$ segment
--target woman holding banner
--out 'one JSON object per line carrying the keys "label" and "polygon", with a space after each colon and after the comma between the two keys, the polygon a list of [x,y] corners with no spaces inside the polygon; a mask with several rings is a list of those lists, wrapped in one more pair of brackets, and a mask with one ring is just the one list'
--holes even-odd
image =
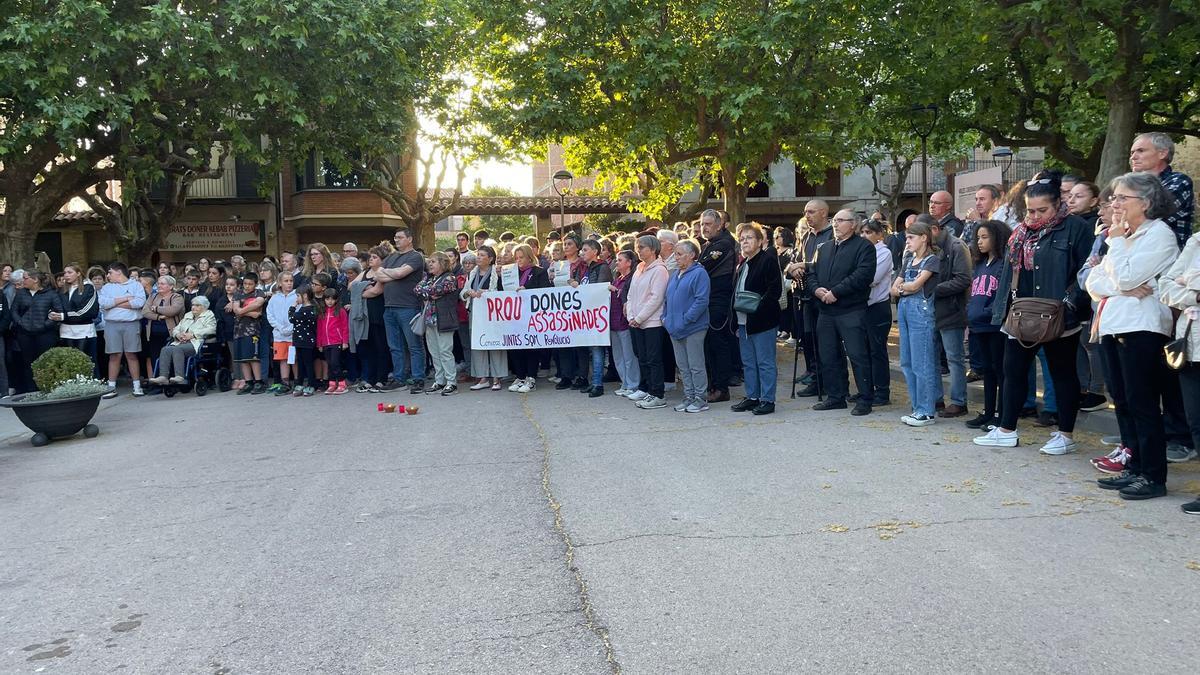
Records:
{"label": "woman holding banner", "polygon": [[[498,270],[495,264],[496,252],[491,246],[483,245],[475,251],[476,263],[461,293],[461,297],[467,306],[468,317],[475,311],[485,312],[485,303],[476,301],[488,290],[502,290]],[[490,387],[493,392],[501,389],[501,380],[508,375],[508,351],[502,350],[471,349],[470,374],[479,380],[469,388],[476,391]]]}
{"label": "woman holding banner", "polygon": [[645,235],[637,238],[636,251],[641,262],[632,276],[625,309],[633,339],[633,346],[639,362],[641,389],[628,397],[641,409],[653,409],[665,407],[662,352],[664,330],[661,317],[669,275],[666,266],[659,257],[660,241],[653,235]]}
{"label": "woman holding banner", "polygon": [[[518,393],[528,393],[534,389],[540,354],[540,350],[532,349],[516,349],[511,351],[509,360],[515,379],[509,390]],[[537,259],[528,245],[520,244],[514,251],[518,272],[519,285],[516,290],[548,288],[552,285],[545,270],[537,265]]]}

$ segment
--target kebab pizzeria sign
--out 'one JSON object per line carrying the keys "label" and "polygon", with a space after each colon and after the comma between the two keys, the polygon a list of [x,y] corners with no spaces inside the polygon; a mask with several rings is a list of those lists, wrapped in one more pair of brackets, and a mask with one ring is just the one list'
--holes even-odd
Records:
{"label": "kebab pizzeria sign", "polygon": [[242,222],[224,221],[212,221],[208,222],[190,222],[174,223],[161,250],[166,251],[245,251],[263,250],[262,231],[262,223],[257,221]]}

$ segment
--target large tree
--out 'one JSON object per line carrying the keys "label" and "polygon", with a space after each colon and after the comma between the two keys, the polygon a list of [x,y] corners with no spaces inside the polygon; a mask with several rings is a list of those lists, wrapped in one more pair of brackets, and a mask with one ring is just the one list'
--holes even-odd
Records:
{"label": "large tree", "polygon": [[706,183],[717,183],[733,219],[743,217],[747,188],[763,177],[769,165],[783,154],[816,171],[837,163],[841,145],[834,141],[839,119],[851,116],[861,92],[853,90],[846,66],[855,59],[853,41],[864,5],[783,0],[671,0],[659,3],[619,0],[581,4],[572,0],[479,0],[475,7],[486,42],[476,50],[477,66],[487,76],[477,88],[478,101],[492,129],[519,147],[569,140],[568,155],[583,170],[597,171],[619,191],[635,184],[643,189],[642,208],[656,218],[665,215],[685,192]]}
{"label": "large tree", "polygon": [[1002,146],[1043,146],[1054,159],[1074,171],[1103,181],[1128,170],[1128,153],[1134,136],[1141,131],[1164,131],[1177,136],[1200,136],[1200,93],[1195,85],[1200,73],[1200,0],[1065,0],[1057,3],[1038,0],[960,0],[946,4],[954,25],[964,29],[952,45],[960,59],[973,66],[971,74],[962,81],[961,121]]}
{"label": "large tree", "polygon": [[[265,0],[141,0],[63,0],[53,3],[11,0],[0,24],[0,190],[7,204],[0,233],[0,256],[14,260],[30,260],[35,234],[70,197],[106,178],[121,178],[124,189],[119,204],[91,198],[106,219],[121,253],[140,259],[159,246],[192,181],[214,169],[207,161],[213,147],[224,148],[271,171],[316,149],[344,164],[354,149],[371,148],[378,152],[401,145],[414,123],[403,100],[423,94],[431,77],[425,58],[431,36],[427,21],[437,4],[414,0],[310,0],[300,3]],[[170,205],[144,209],[145,192],[154,184],[165,185]]]}

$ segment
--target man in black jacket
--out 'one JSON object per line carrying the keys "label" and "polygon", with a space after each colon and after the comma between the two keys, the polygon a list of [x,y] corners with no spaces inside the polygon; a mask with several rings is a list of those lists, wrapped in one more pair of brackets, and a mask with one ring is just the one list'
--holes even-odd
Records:
{"label": "man in black jacket", "polygon": [[803,282],[805,276],[811,269],[817,247],[833,239],[833,230],[828,219],[828,204],[819,198],[806,203],[804,211],[805,215],[798,226],[797,261],[792,263],[786,270],[787,275],[798,283],[794,293],[798,299],[798,310],[795,318],[796,330],[805,358],[806,370],[799,380],[811,385],[815,378],[817,367],[817,353],[815,343],[815,328],[820,302],[812,298],[812,289]]}
{"label": "man in black jacket", "polygon": [[731,372],[734,359],[740,359],[736,338],[733,331],[736,327],[730,319],[737,253],[737,242],[725,227],[725,222],[718,211],[710,209],[703,212],[701,219],[701,229],[706,242],[698,260],[710,277],[709,330],[705,337],[705,356],[706,368],[710,378],[707,399],[708,403],[730,401],[729,391]]}
{"label": "man in black jacket", "polygon": [[954,202],[953,198],[948,191],[939,191],[932,194],[929,199],[928,212],[940,226],[944,230],[949,231],[956,237],[962,237],[965,226],[963,222],[953,214]]}
{"label": "man in black jacket", "polygon": [[[819,307],[816,330],[822,384],[827,398],[813,406],[814,411],[847,408],[848,386],[847,355],[852,365],[859,397],[852,414],[865,415],[871,413],[873,386],[870,359],[864,319],[876,266],[875,246],[857,234],[858,219],[850,210],[841,210],[833,218],[834,240],[817,246],[815,260],[806,280]],[[817,388],[813,386],[797,394],[803,396],[816,396]]]}

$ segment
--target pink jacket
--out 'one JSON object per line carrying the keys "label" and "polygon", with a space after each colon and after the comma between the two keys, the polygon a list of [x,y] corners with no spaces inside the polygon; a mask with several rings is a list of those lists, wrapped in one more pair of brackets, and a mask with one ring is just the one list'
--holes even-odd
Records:
{"label": "pink jacket", "polygon": [[317,347],[322,348],[329,346],[341,346],[349,343],[349,326],[348,312],[343,308],[338,308],[336,315],[334,312],[335,308],[326,307],[318,319],[317,330]]}
{"label": "pink jacket", "polygon": [[670,274],[661,259],[656,259],[648,265],[642,261],[633,273],[625,306],[625,314],[630,321],[636,321],[640,328],[662,327],[661,315]]}

